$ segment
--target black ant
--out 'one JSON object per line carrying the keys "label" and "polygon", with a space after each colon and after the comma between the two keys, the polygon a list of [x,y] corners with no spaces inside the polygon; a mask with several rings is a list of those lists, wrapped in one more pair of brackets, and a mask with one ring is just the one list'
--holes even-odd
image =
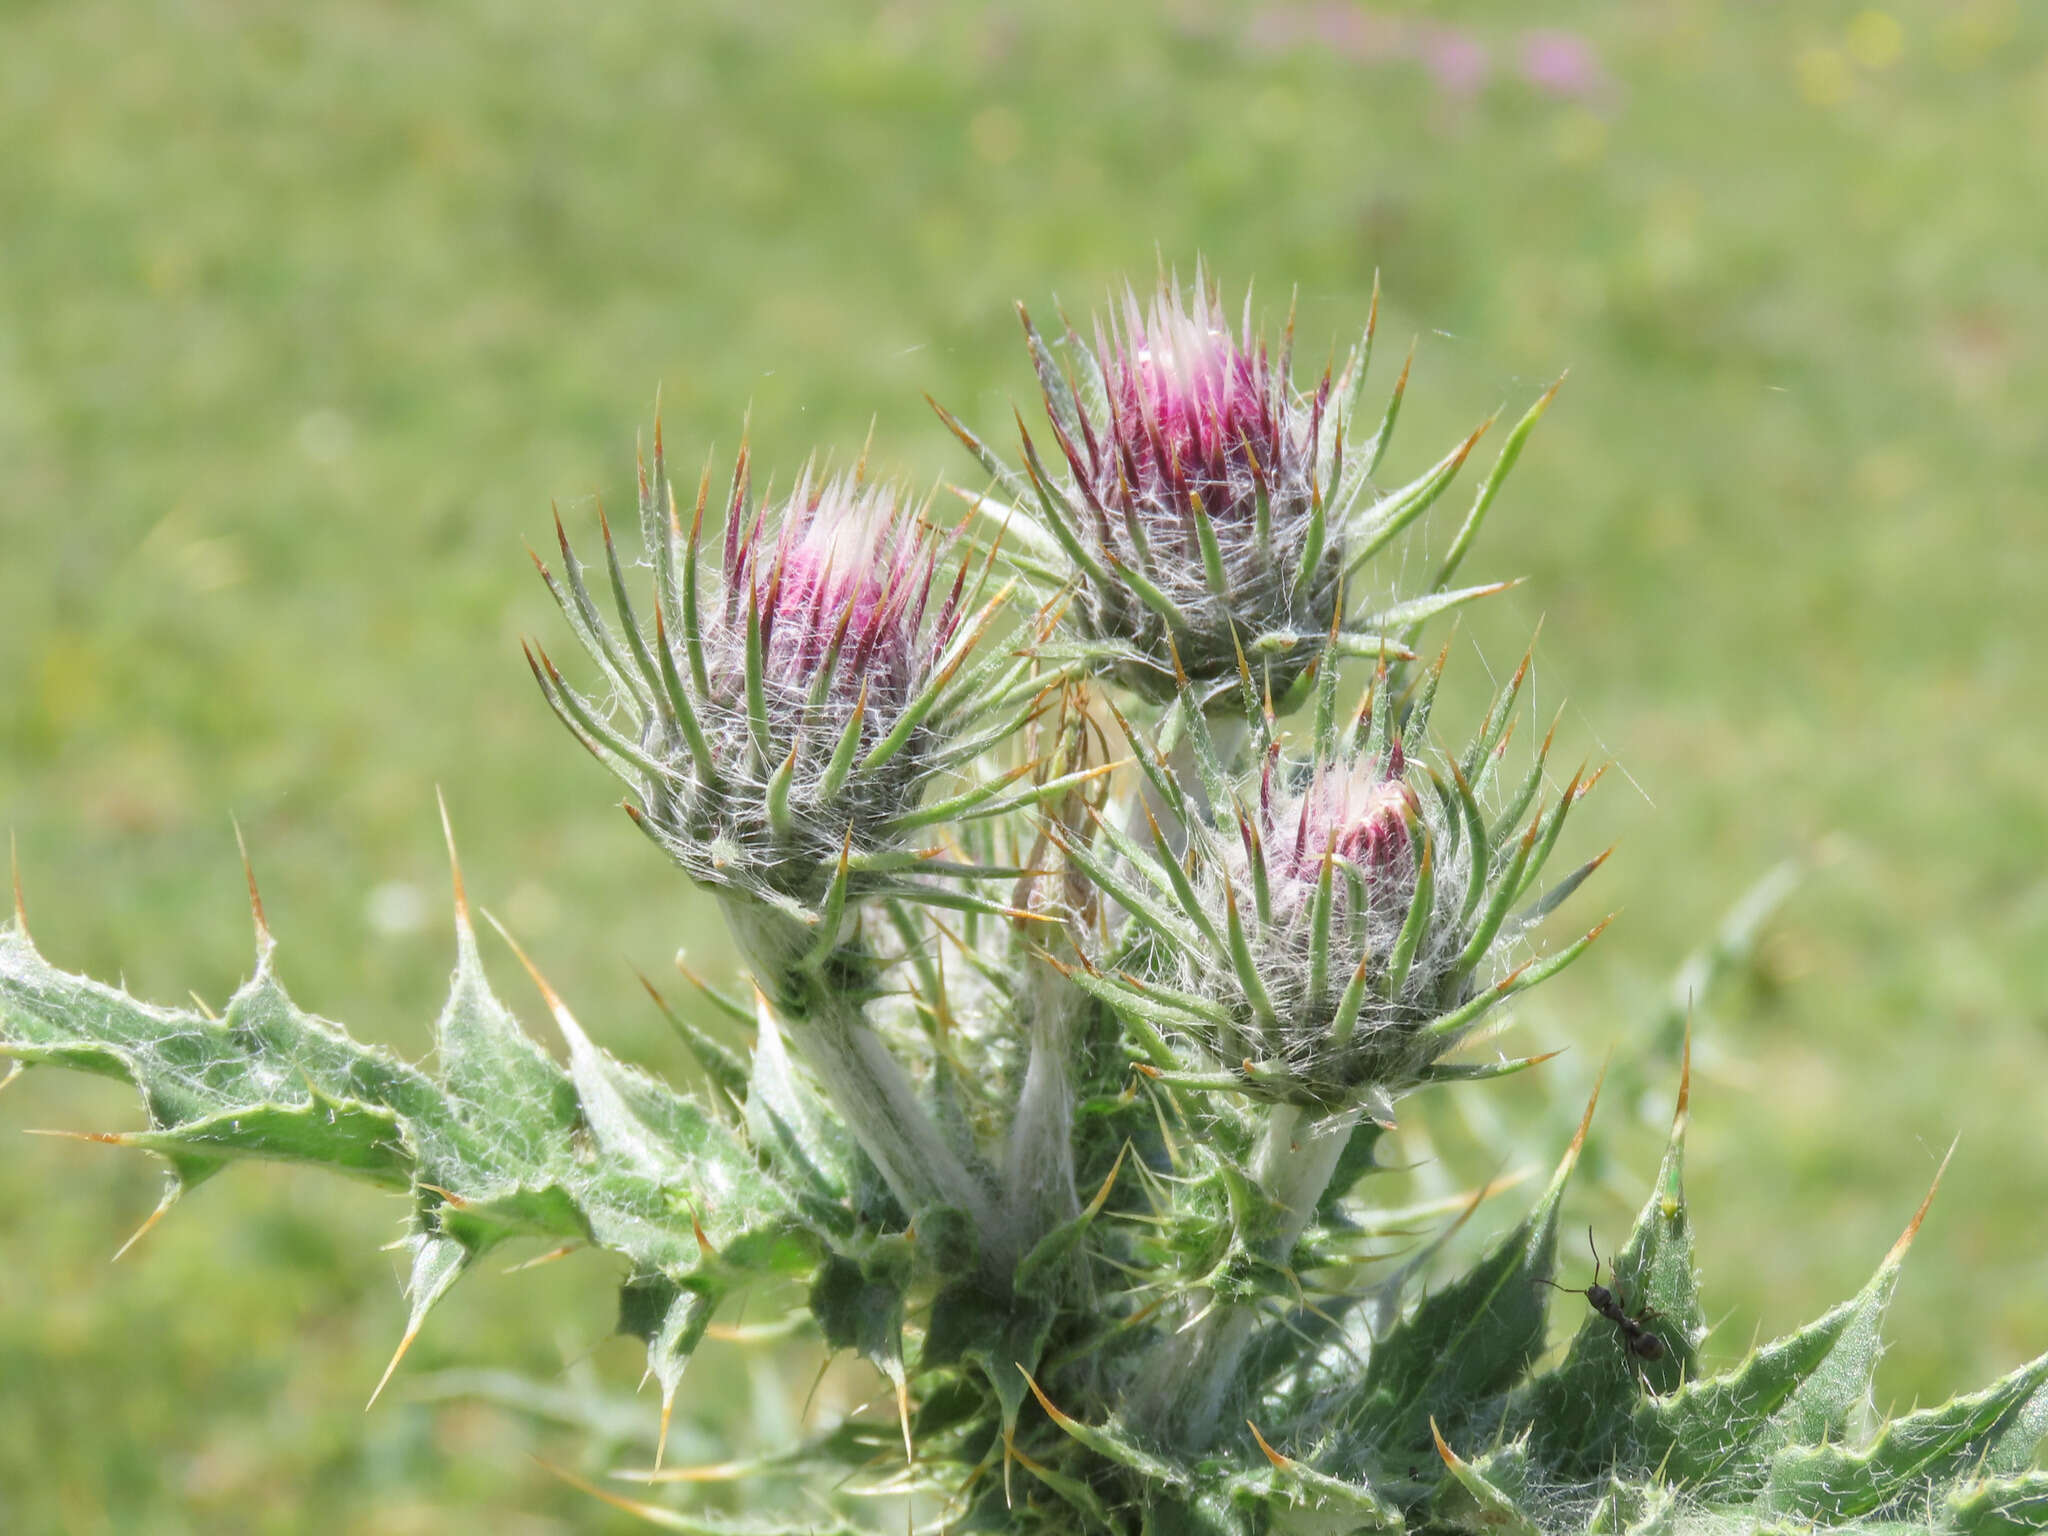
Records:
{"label": "black ant", "polygon": [[1646,1308],[1633,1316],[1629,1313],[1625,1301],[1617,1291],[1599,1283],[1601,1260],[1589,1226],[1588,1237],[1595,1264],[1593,1282],[1586,1288],[1569,1288],[1547,1279],[1540,1282],[1558,1290],[1585,1296],[1593,1310],[1614,1324],[1623,1336],[1632,1364],[1664,1358],[1666,1348],[1662,1340],[1642,1325],[1657,1314],[1654,1308]]}

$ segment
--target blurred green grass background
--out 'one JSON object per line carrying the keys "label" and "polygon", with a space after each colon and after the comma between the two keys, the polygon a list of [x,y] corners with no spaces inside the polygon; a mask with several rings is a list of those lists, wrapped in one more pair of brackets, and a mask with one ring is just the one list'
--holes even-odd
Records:
{"label": "blurred green grass background", "polygon": [[[1704,1012],[1693,1150],[1702,1257],[1730,1349],[1856,1288],[1910,1213],[1950,1136],[1964,1141],[1895,1307],[1881,1402],[1968,1388],[2048,1344],[2048,1004],[2048,557],[2043,172],[2048,166],[2048,19],[2013,0],[1759,8],[1677,0],[1626,6],[1380,5],[707,6],[9,0],[0,30],[0,818],[17,833],[34,929],[50,957],[166,1000],[227,995],[251,954],[229,815],[246,831],[294,992],[366,1036],[420,1050],[450,963],[433,787],[447,790],[474,895],[507,919],[606,1044],[670,1072],[682,1067],[633,979],[686,942],[724,972],[715,919],[613,809],[610,783],[559,731],[525,678],[516,637],[555,631],[520,546],[600,493],[622,502],[657,385],[677,458],[733,448],[745,409],[766,464],[877,435],[878,458],[923,482],[962,469],[920,390],[995,428],[1030,385],[1011,300],[1090,305],[1119,277],[1196,258],[1276,311],[1297,283],[1307,353],[1360,322],[1377,268],[1392,342],[1422,339],[1392,471],[1409,472],[1484,413],[1573,370],[1468,569],[1530,579],[1461,628],[1453,676],[1468,690],[1510,666],[1540,617],[1539,704],[1567,700],[1565,748],[1620,764],[1576,831],[1582,855],[1620,839],[1592,900],[1625,916],[1515,1038],[1578,1048],[1554,1069],[1568,1098],[1612,1042],[1659,1099],[1606,1117],[1618,1189],[1580,1212],[1616,1233],[1648,1167],[1672,1074],[1643,1031],[1676,964],[1755,878],[1789,854],[1818,861],[1741,981]],[[206,1187],[117,1268],[106,1257],[156,1200],[144,1161],[18,1131],[133,1124],[126,1094],[41,1073],[0,1100],[0,1526],[21,1531],[599,1531],[613,1518],[534,1467],[529,1452],[575,1464],[586,1437],[480,1405],[433,1408],[404,1389],[458,1365],[632,1386],[599,1260],[480,1280],[439,1311],[386,1404],[359,1411],[403,1319],[390,1256],[400,1203],[308,1175],[248,1171]],[[714,1349],[683,1404],[699,1424],[786,1419],[804,1373],[752,1378]],[[1504,1087],[1499,1115],[1543,1124],[1543,1092]]]}

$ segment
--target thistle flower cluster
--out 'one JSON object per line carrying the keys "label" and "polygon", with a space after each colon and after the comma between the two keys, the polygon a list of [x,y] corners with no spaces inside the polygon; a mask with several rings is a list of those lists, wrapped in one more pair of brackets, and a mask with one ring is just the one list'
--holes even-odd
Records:
{"label": "thistle flower cluster", "polygon": [[1388,631],[1489,589],[1450,594],[1447,587],[1484,505],[1460,537],[1426,606],[1346,603],[1347,584],[1450,485],[1484,425],[1413,483],[1381,496],[1370,483],[1397,419],[1408,376],[1405,366],[1377,429],[1361,444],[1350,430],[1378,324],[1377,293],[1363,339],[1336,374],[1328,368],[1306,393],[1293,385],[1293,319],[1274,352],[1253,325],[1250,293],[1234,330],[1216,288],[1199,271],[1189,291],[1165,276],[1147,306],[1129,289],[1087,343],[1067,324],[1061,340],[1071,374],[1019,306],[1059,464],[1050,468],[1019,416],[1022,470],[1013,469],[943,407],[939,412],[1012,501],[1004,513],[1027,547],[1012,560],[1048,588],[1071,589],[1078,652],[1152,703],[1169,702],[1189,678],[1213,701],[1226,698],[1240,658],[1250,656],[1284,698],[1332,633],[1354,655],[1386,650]]}
{"label": "thistle flower cluster", "polygon": [[[657,435],[638,501],[645,567],[630,570],[603,526],[605,617],[566,536],[548,581],[599,682],[586,694],[534,646],[532,669],[563,723],[633,791],[635,820],[721,906],[757,988],[750,1002],[704,989],[752,1037],[744,1051],[671,1012],[710,1089],[692,1097],[606,1055],[533,970],[568,1056],[559,1064],[491,993],[456,874],[457,969],[430,1068],[409,1066],[296,1009],[277,978],[259,904],[257,972],[221,1013],[153,1007],[47,965],[20,909],[0,929],[0,1057],[126,1076],[143,1092],[148,1130],[92,1138],[148,1148],[172,1169],[165,1202],[241,1155],[320,1162],[411,1195],[411,1314],[399,1355],[460,1276],[500,1243],[595,1244],[625,1261],[619,1324],[645,1341],[666,1417],[691,1353],[730,1297],[801,1295],[826,1347],[859,1351],[894,1389],[895,1426],[851,1419],[776,1467],[837,1462],[871,1492],[943,1497],[948,1528],[1058,1536],[1267,1536],[1282,1531],[1541,1533],[1822,1527],[1951,1535],[2048,1528],[2048,1479],[2029,1471],[2048,1411],[2048,1355],[1981,1393],[1901,1419],[1861,1449],[1850,1444],[1904,1238],[1855,1301],[1710,1380],[1682,1175],[1687,1082],[1657,1181],[1562,1360],[1542,1370],[1562,1199],[1593,1108],[1530,1212],[1471,1271],[1403,1304],[1436,1245],[1395,1268],[1416,1216],[1372,1203],[1377,1144],[1403,1095],[1538,1064],[1470,1050],[1503,1003],[1575,960],[1600,930],[1545,951],[1534,930],[1605,858],[1544,882],[1568,816],[1592,780],[1551,776],[1546,736],[1517,777],[1504,766],[1529,671],[1524,660],[1459,752],[1431,731],[1447,651],[1424,667],[1413,650],[1423,620],[1489,589],[1449,585],[1548,394],[1516,425],[1422,593],[1352,604],[1369,559],[1443,493],[1471,439],[1400,491],[1370,489],[1403,389],[1355,451],[1347,429],[1374,329],[1342,372],[1298,394],[1285,338],[1275,355],[1200,281],[1061,341],[1077,379],[1025,322],[1062,467],[1051,473],[1026,431],[1020,472],[954,425],[1014,503],[985,557],[887,484],[806,471],[787,497],[753,496],[744,448],[708,551],[706,482],[684,530]],[[1048,599],[1032,619],[982,589],[1003,556]],[[1340,709],[1340,670],[1361,653],[1377,660],[1356,709]],[[809,1503],[775,1532],[862,1529]],[[681,1530],[738,1529],[660,1506],[650,1517]]]}

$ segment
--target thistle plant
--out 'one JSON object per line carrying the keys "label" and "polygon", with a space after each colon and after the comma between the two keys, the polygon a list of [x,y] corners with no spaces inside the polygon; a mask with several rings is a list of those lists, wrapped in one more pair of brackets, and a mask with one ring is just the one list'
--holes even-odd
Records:
{"label": "thistle plant", "polygon": [[[1670,1140],[1634,1228],[1589,1282],[1560,1243],[1561,1208],[1595,1105],[1530,1208],[1462,1273],[1443,1256],[1486,1190],[1405,1251],[1416,1213],[1388,1208],[1383,1151],[1412,1097],[1528,1070],[1549,1058],[1487,1049],[1518,996],[1581,956],[1605,924],[1552,925],[1605,855],[1553,870],[1570,814],[1600,775],[1553,768],[1550,735],[1516,757],[1528,662],[1495,694],[1469,741],[1444,741],[1435,704],[1456,673],[1416,651],[1427,619],[1489,589],[1451,587],[1549,393],[1512,430],[1423,591],[1372,597],[1373,557],[1444,494],[1475,440],[1392,492],[1373,482],[1403,391],[1364,444],[1346,443],[1372,340],[1308,393],[1200,280],[1057,345],[1025,326],[1063,468],[1054,475],[1025,429],[1018,471],[953,422],[995,484],[951,530],[889,483],[804,469],[787,496],[753,495],[746,451],[715,511],[706,477],[686,518],[672,492],[660,430],[639,480],[639,550],[623,554],[601,516],[598,594],[565,531],[543,575],[586,659],[563,669],[540,641],[527,652],[547,704],[627,789],[632,820],[721,907],[752,988],[670,1016],[705,1080],[688,1094],[606,1054],[522,953],[566,1054],[527,1036],[488,982],[457,870],[455,970],[430,1072],[360,1043],[288,998],[252,876],[257,965],[222,1015],[154,1006],[49,965],[31,943],[21,900],[0,936],[0,1054],[127,1079],[142,1094],[145,1128],[89,1137],[154,1153],[169,1170],[163,1205],[242,1157],[318,1163],[406,1197],[410,1314],[386,1382],[430,1313],[480,1255],[511,1241],[593,1245],[621,1261],[620,1328],[645,1340],[665,1434],[689,1358],[722,1305],[791,1297],[825,1349],[857,1351],[881,1374],[894,1415],[857,1415],[760,1464],[756,1515],[745,1521],[607,1492],[660,1527],[690,1532],[863,1531],[850,1491],[908,1496],[936,1530],[1227,1536],[1322,1532],[2010,1532],[2048,1529],[2048,1354],[1978,1393],[1881,1423],[1868,1410],[1882,1316],[1925,1203],[1861,1293],[1806,1327],[1733,1361],[1709,1354],[1683,1176],[1690,1068],[1679,1066]],[[813,1501],[776,1514],[793,1477]]]}

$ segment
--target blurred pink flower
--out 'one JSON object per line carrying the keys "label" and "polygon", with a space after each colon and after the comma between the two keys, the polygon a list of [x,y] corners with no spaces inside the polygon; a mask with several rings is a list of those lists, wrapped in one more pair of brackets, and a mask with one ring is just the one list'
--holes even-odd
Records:
{"label": "blurred pink flower", "polygon": [[[1243,34],[1246,45],[1266,54],[1312,49],[1367,65],[1420,64],[1443,95],[1464,101],[1480,95],[1497,77],[1495,51],[1506,43],[1472,27],[1381,13],[1340,4],[1280,4],[1259,8],[1247,23]],[[1536,90],[1558,99],[1585,100],[1608,94],[1613,84],[1592,41],[1581,34],[1557,28],[1534,28],[1519,34],[1514,75]]]}
{"label": "blurred pink flower", "polygon": [[1484,43],[1465,29],[1447,26],[1431,29],[1421,37],[1418,49],[1421,59],[1436,85],[1447,94],[1463,98],[1475,96],[1486,84],[1492,68],[1490,54]]}
{"label": "blurred pink flower", "polygon": [[1523,80],[1540,91],[1562,99],[1582,99],[1604,93],[1608,82],[1591,42],[1578,34],[1552,29],[1536,29],[1523,34],[1518,70]]}

